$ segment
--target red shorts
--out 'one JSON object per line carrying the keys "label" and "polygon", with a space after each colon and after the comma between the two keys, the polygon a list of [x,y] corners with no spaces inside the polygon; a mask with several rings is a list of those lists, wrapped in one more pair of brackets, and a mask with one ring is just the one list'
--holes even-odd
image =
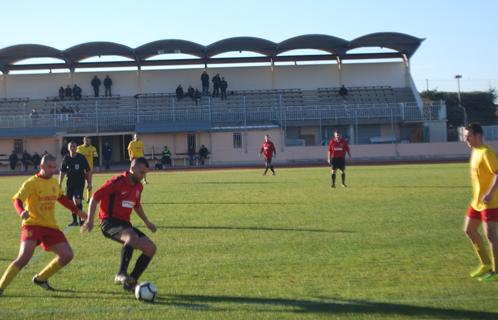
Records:
{"label": "red shorts", "polygon": [[474,219],[480,220],[485,222],[490,221],[494,222],[498,222],[498,208],[494,208],[486,209],[479,211],[476,210],[470,206],[469,207],[467,211],[467,217]]}
{"label": "red shorts", "polygon": [[49,228],[40,226],[36,226],[24,225],[22,227],[21,238],[21,242],[28,240],[33,240],[40,244],[42,248],[46,251],[50,251],[51,246],[55,245],[59,243],[68,242],[63,232],[57,229]]}

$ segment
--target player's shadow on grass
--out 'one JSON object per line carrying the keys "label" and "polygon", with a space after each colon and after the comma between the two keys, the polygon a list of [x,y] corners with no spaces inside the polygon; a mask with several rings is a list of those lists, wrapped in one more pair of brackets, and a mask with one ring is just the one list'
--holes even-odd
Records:
{"label": "player's shadow on grass", "polygon": [[274,232],[272,231],[295,232],[300,232],[323,233],[354,233],[354,231],[344,230],[336,230],[314,229],[307,229],[285,228],[281,228],[259,227],[244,227],[222,226],[156,226],[156,228],[161,229],[177,229],[200,230],[219,230],[238,231],[242,230],[243,231],[267,231]]}
{"label": "player's shadow on grass", "polygon": [[297,205],[306,205],[303,203],[281,202],[244,202],[236,201],[214,202],[204,202],[200,201],[186,202],[176,201],[178,202],[141,202],[142,205],[284,205],[288,206]]}
{"label": "player's shadow on grass", "polygon": [[70,300],[77,299],[88,300],[88,299],[101,301],[102,299],[109,300],[124,300],[135,299],[132,293],[121,291],[106,291],[96,290],[94,291],[86,290],[58,289],[52,291],[42,291],[38,294],[33,294],[31,291],[30,294],[12,294],[5,295],[9,297],[24,298],[29,298],[31,299],[36,297],[43,298],[66,299]]}
{"label": "player's shadow on grass", "polygon": [[472,187],[468,186],[445,186],[417,185],[403,185],[405,186],[397,185],[386,185],[384,186],[354,186],[355,189],[363,189],[361,188],[368,189],[420,189],[469,189]]}
{"label": "player's shadow on grass", "polygon": [[[196,182],[193,184],[204,185],[263,185],[279,183],[280,182],[270,181],[208,181],[204,182],[200,181],[202,182]],[[186,184],[191,185],[194,183],[180,183],[182,184]]]}
{"label": "player's shadow on grass", "polygon": [[[465,310],[441,308],[425,306],[420,306],[359,300],[330,299],[323,301],[269,298],[223,296],[191,295],[173,295],[166,299],[173,302],[179,302],[219,304],[223,304],[221,307],[228,305],[227,310],[233,310],[231,306],[236,309],[238,305],[253,305],[252,311],[257,312],[288,312],[300,314],[329,314],[338,316],[345,315],[353,315],[363,316],[367,315],[390,316],[408,316],[417,319],[424,317],[443,319],[498,319],[498,313],[492,312]],[[268,310],[269,306],[274,306],[279,308],[275,310]],[[288,309],[280,309],[283,307]]]}

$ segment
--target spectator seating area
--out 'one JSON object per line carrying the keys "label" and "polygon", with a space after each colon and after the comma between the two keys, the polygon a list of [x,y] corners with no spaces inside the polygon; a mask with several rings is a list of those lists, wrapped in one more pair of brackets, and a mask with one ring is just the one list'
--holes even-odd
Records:
{"label": "spectator seating area", "polygon": [[27,98],[9,98],[7,99],[0,99],[0,111],[2,116],[7,116],[18,115],[29,114],[31,111],[31,109],[28,109],[27,103],[31,99]]}
{"label": "spectator seating area", "polygon": [[416,101],[411,88],[394,88],[387,86],[381,86],[379,87],[353,87],[347,88],[348,93],[344,98],[339,95],[339,88],[319,88],[317,91],[317,95],[319,100],[319,104],[323,105],[338,104],[377,104],[386,103],[409,102]]}
{"label": "spectator seating area", "polygon": [[61,100],[57,97],[49,97],[44,100],[32,100],[25,98],[0,99],[0,115],[5,116],[30,115],[35,109],[39,116],[54,114],[68,114],[73,113],[92,114],[96,112],[110,114],[114,113],[131,112],[139,110],[139,114],[152,114],[162,111],[180,111],[190,112],[211,110],[217,112],[242,112],[240,110],[257,111],[277,110],[281,107],[296,107],[338,105],[365,105],[406,102],[415,102],[415,96],[410,88],[395,88],[387,86],[376,87],[348,87],[348,95],[344,98],[339,95],[339,88],[319,88],[315,90],[288,89],[246,90],[229,91],[227,100],[223,100],[209,96],[202,96],[198,105],[189,96],[177,101],[175,93],[155,93],[139,94],[133,97],[122,97],[118,96],[106,97],[83,96],[81,100]]}

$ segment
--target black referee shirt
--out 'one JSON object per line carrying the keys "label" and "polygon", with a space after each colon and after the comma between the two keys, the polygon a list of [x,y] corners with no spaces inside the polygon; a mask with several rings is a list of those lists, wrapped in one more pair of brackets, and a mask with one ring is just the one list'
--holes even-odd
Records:
{"label": "black referee shirt", "polygon": [[85,172],[91,171],[89,165],[85,157],[81,154],[77,153],[75,157],[71,157],[69,154],[64,157],[61,166],[60,171],[67,175],[67,184],[84,184],[85,180]]}

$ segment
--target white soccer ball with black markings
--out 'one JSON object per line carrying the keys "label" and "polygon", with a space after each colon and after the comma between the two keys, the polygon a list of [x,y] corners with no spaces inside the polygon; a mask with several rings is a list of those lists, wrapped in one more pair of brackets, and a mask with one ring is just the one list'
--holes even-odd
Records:
{"label": "white soccer ball with black markings", "polygon": [[157,289],[155,285],[149,282],[142,282],[135,287],[135,296],[137,300],[139,300],[147,302],[153,302],[157,295]]}

